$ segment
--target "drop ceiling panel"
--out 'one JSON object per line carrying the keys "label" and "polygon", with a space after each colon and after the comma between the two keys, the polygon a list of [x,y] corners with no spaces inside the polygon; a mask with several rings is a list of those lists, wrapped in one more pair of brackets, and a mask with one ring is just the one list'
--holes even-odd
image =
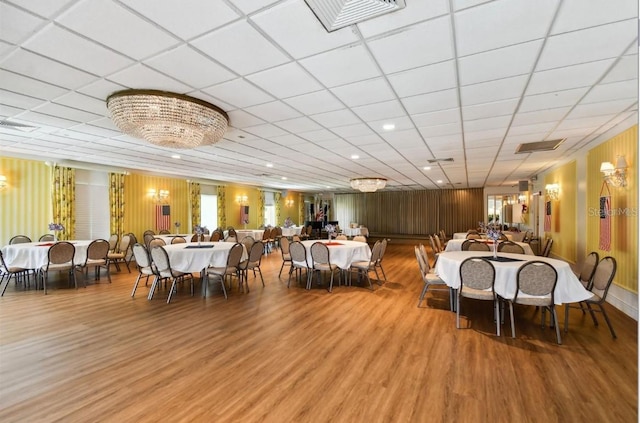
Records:
{"label": "drop ceiling panel", "polygon": [[616,2],[615,7],[611,7],[611,4],[597,0],[564,0],[553,28],[552,33],[555,34],[577,30],[582,28],[596,26],[623,20],[629,16],[638,15],[638,2],[634,0],[623,0]]}
{"label": "drop ceiling panel", "polygon": [[328,87],[333,87],[380,76],[380,73],[371,57],[363,46],[360,45],[351,47],[343,48],[334,50],[301,60],[299,63],[304,67],[316,78],[323,84]]}
{"label": "drop ceiling panel", "polygon": [[457,86],[455,66],[454,60],[444,62],[396,73],[389,76],[389,81],[398,96],[403,97],[443,90],[449,88],[454,88]]}
{"label": "drop ceiling panel", "polygon": [[343,103],[350,107],[354,107],[391,100],[395,97],[387,82],[381,78],[376,78],[364,81],[333,88],[332,91]]}
{"label": "drop ceiling panel", "polygon": [[460,113],[458,109],[449,109],[428,113],[423,113],[413,114],[412,118],[415,123],[417,127],[425,127],[436,126],[441,124],[460,123]]}
{"label": "drop ceiling panel", "polygon": [[517,97],[512,99],[504,100],[486,103],[483,103],[470,106],[466,106],[462,108],[463,118],[466,120],[472,120],[486,118],[494,116],[499,116],[512,115],[517,107],[519,100]]}
{"label": "drop ceiling panel", "polygon": [[184,93],[190,91],[190,87],[180,82],[142,64],[137,64],[111,75],[110,79],[119,84],[128,87],[138,87],[139,81],[144,81],[144,85],[139,88],[164,90],[173,92]]}
{"label": "drop ceiling panel", "polygon": [[448,2],[445,0],[433,0],[426,2],[416,2],[409,8],[400,9],[394,12],[375,18],[364,21],[357,24],[358,28],[366,39],[367,38],[383,33],[414,24],[421,21],[434,18],[448,13]]}
{"label": "drop ceiling panel", "polygon": [[273,95],[280,98],[284,98],[296,96],[319,90],[323,87],[299,65],[296,63],[293,62],[251,75],[246,78],[251,82]]}
{"label": "drop ceiling panel", "polygon": [[248,113],[243,110],[236,110],[228,112],[229,120],[230,124],[237,128],[241,128],[252,127],[258,125],[264,124],[266,122],[252,114]]}
{"label": "drop ceiling panel", "polygon": [[501,79],[493,81],[464,86],[460,90],[462,102],[462,106],[470,106],[476,104],[486,103],[521,97],[528,78],[525,75]]}
{"label": "drop ceiling panel", "polygon": [[518,111],[524,112],[562,107],[565,106],[574,106],[586,93],[589,88],[580,88],[576,89],[573,89],[544,94],[533,95],[529,95],[524,98]]}
{"label": "drop ceiling panel", "polygon": [[527,95],[553,92],[566,89],[592,86],[602,77],[612,64],[614,59],[603,60],[547,70],[534,73],[527,88]]}
{"label": "drop ceiling panel", "polygon": [[347,109],[342,109],[329,112],[316,114],[315,114],[310,117],[317,122],[325,127],[329,128],[333,128],[359,123],[361,123],[360,119],[351,111]]}
{"label": "drop ceiling panel", "polygon": [[344,104],[339,101],[329,90],[322,90],[316,92],[285,99],[285,102],[297,110],[307,115],[312,115],[320,113],[338,110],[343,108]]}
{"label": "drop ceiling panel", "polygon": [[609,101],[613,101],[617,99],[638,99],[638,79],[632,79],[630,80],[622,81],[599,85],[594,87],[584,98],[581,103],[591,103]]}
{"label": "drop ceiling panel", "polygon": [[637,79],[638,75],[638,55],[636,54],[629,56],[622,56],[619,60],[609,72],[602,81],[603,84],[631,79]]}
{"label": "drop ceiling panel", "polygon": [[243,108],[255,105],[269,102],[275,100],[272,96],[268,94],[254,85],[241,78],[239,78],[215,86],[203,89],[204,92],[223,101],[231,104],[236,107]]}
{"label": "drop ceiling panel", "polygon": [[457,90],[444,90],[442,91],[403,98],[402,102],[406,109],[411,115],[449,109],[453,108],[458,106]]}
{"label": "drop ceiling panel", "polygon": [[37,31],[41,27],[45,24],[46,20],[32,15],[11,5],[0,3],[0,38],[10,44],[18,44],[22,42]]}

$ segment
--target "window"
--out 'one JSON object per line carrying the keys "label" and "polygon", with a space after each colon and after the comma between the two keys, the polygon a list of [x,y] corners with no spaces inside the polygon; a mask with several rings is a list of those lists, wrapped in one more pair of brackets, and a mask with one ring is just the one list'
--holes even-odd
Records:
{"label": "window", "polygon": [[200,223],[200,225],[205,226],[211,231],[218,227],[217,218],[217,195],[203,194],[201,196],[201,222],[194,222],[194,225]]}
{"label": "window", "polygon": [[104,172],[81,170],[76,170],[76,198],[75,239],[90,240],[101,238],[108,239],[110,235],[110,213],[108,184],[109,180],[108,174]]}

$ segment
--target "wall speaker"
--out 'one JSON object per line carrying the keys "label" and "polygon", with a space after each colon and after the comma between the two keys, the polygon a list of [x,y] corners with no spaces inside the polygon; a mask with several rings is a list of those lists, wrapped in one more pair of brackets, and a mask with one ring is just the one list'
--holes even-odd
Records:
{"label": "wall speaker", "polygon": [[524,192],[529,190],[529,181],[527,180],[522,180],[518,182],[518,188],[519,192]]}

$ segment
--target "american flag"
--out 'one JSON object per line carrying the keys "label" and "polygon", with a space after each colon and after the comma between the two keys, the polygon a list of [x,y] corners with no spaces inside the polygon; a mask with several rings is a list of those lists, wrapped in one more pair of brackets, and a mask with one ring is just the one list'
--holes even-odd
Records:
{"label": "american flag", "polygon": [[157,230],[170,230],[170,205],[156,205],[156,214],[155,212],[156,220],[156,224]]}
{"label": "american flag", "polygon": [[547,201],[545,205],[544,227],[544,232],[550,232],[551,230],[551,209],[552,211],[551,205],[551,201]]}
{"label": "american flag", "polygon": [[321,203],[319,207],[318,206],[318,211],[316,214],[316,221],[323,221],[324,219],[324,209]]}
{"label": "american flag", "polygon": [[600,228],[599,249],[605,251],[610,251],[611,247],[611,200],[610,196],[600,196]]}
{"label": "american flag", "polygon": [[249,206],[241,206],[240,213],[240,222],[243,224],[248,224],[249,222]]}

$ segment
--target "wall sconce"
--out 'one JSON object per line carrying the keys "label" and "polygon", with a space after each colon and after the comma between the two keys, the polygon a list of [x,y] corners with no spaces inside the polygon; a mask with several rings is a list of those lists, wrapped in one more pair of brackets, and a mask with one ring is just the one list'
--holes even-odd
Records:
{"label": "wall sconce", "polygon": [[1,190],[5,189],[8,185],[6,176],[2,175],[0,175],[0,190]]}
{"label": "wall sconce", "polygon": [[549,200],[558,200],[559,196],[559,192],[560,186],[557,184],[547,184],[545,187],[546,194]]}
{"label": "wall sconce", "polygon": [[154,189],[150,189],[149,192],[150,197],[155,201],[159,203],[168,201],[169,194],[170,194],[168,190],[161,190],[157,191]]}
{"label": "wall sconce", "polygon": [[286,199],[285,202],[285,206],[288,208],[292,207],[294,204],[294,200],[292,199]]}
{"label": "wall sconce", "polygon": [[628,166],[626,160],[624,156],[617,156],[615,168],[611,162],[602,162],[601,164],[600,171],[604,174],[604,179],[607,183],[616,187],[624,187],[627,185],[626,176],[626,170]]}
{"label": "wall sconce", "polygon": [[240,205],[247,205],[248,201],[248,197],[245,195],[240,195],[236,196],[236,202]]}

